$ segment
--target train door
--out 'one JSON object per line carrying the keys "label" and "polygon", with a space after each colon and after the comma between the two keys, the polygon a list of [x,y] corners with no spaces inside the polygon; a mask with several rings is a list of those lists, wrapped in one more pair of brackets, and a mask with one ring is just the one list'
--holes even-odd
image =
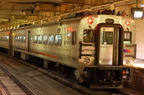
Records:
{"label": "train door", "polygon": [[95,29],[97,30],[85,29],[83,32],[83,42],[80,42],[80,47],[79,61],[84,63],[85,64],[94,64],[98,66],[99,65],[122,65],[123,63],[123,33],[124,35],[123,28],[118,24],[101,24]]}
{"label": "train door", "polygon": [[[121,25],[112,25],[114,24],[111,25],[103,24],[99,26],[98,31],[96,31],[97,33],[97,38],[96,36],[97,42],[96,46],[98,53],[96,53],[97,57],[98,58],[96,63],[99,63],[99,65],[122,65],[123,63],[123,58],[122,60],[123,56],[123,27],[122,29]],[[98,46],[100,47],[97,47]]]}
{"label": "train door", "polygon": [[31,34],[29,30],[28,32],[28,46],[27,44],[28,48],[28,52],[30,52],[30,46],[31,38]]}
{"label": "train door", "polygon": [[[66,53],[67,53],[68,56],[66,56],[67,58],[64,59],[66,60],[67,59],[69,62],[76,61],[76,56],[75,56],[77,52],[76,43],[77,38],[76,40],[77,34],[77,26],[75,25],[68,25],[66,28],[66,33],[65,31],[66,35],[65,37],[64,35],[64,46],[67,50],[68,49]],[[73,62],[72,65],[74,64]]]}

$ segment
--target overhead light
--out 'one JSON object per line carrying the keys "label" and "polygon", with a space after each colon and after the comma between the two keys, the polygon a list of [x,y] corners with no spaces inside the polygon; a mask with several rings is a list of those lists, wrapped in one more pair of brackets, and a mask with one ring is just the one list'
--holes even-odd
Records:
{"label": "overhead light", "polygon": [[141,0],[140,3],[140,7],[144,7],[144,0]]}

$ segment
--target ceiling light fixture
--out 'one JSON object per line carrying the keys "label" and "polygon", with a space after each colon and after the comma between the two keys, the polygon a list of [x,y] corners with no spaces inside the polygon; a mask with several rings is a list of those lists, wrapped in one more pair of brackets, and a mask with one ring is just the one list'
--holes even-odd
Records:
{"label": "ceiling light fixture", "polygon": [[144,0],[141,0],[140,3],[140,7],[144,7]]}
{"label": "ceiling light fixture", "polygon": [[114,4],[110,4],[110,9],[113,10],[114,10]]}

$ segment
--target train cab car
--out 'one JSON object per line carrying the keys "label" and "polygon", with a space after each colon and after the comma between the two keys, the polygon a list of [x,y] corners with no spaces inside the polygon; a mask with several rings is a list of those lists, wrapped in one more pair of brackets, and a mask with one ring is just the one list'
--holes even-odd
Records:
{"label": "train cab car", "polygon": [[[96,15],[92,16],[87,16],[82,19],[80,23],[80,28],[79,32],[81,36],[82,34],[81,39],[79,45],[80,50],[79,53],[79,73],[81,73],[80,79],[82,79],[82,81],[88,81],[93,83],[91,84],[99,85],[103,84],[103,86],[107,87],[108,85],[112,87],[120,87],[123,81],[127,81],[131,79],[131,70],[129,66],[132,66],[134,62],[135,54],[135,50],[134,37],[134,33],[135,31],[134,26],[134,22],[131,18],[127,17],[118,16],[110,15],[109,16],[105,15]],[[126,21],[129,21],[129,26]],[[125,65],[130,65],[128,66],[123,66]]]}
{"label": "train cab car", "polygon": [[[79,83],[85,82],[89,83],[91,88],[99,87],[102,88],[117,88],[122,87],[123,83],[131,81],[132,73],[131,67],[134,62],[136,52],[135,37],[135,31],[134,20],[127,16],[114,15],[116,14],[112,11],[108,14],[103,12],[99,14],[95,12],[84,12],[72,14],[68,15],[68,17],[62,20],[58,21],[45,23],[46,24],[33,25],[21,28],[14,29],[10,31],[9,37],[13,39],[11,41],[12,46],[9,50],[13,56],[27,60],[33,59],[37,60],[41,59],[42,61],[38,63],[45,65],[43,67],[50,67],[50,64],[54,64],[54,66],[57,66],[59,72],[71,73]],[[3,47],[3,45],[0,46]]]}

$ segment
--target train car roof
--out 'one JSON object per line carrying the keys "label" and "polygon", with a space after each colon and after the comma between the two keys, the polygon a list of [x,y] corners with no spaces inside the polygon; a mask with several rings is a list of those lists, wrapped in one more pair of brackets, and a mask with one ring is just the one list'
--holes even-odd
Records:
{"label": "train car roof", "polygon": [[76,13],[72,13],[68,14],[64,19],[57,20],[59,21],[48,22],[40,24],[34,24],[36,25],[30,24],[26,24],[20,25],[17,29],[16,27],[16,31],[18,29],[30,28],[35,27],[40,27],[41,26],[42,27],[48,25],[56,24],[59,25],[57,24],[61,25],[62,23],[74,21],[78,21],[82,19],[84,17],[92,15],[111,15],[120,16],[120,13],[117,13],[116,15],[115,10],[105,10],[101,12],[99,11],[95,12],[97,11],[87,11]]}

